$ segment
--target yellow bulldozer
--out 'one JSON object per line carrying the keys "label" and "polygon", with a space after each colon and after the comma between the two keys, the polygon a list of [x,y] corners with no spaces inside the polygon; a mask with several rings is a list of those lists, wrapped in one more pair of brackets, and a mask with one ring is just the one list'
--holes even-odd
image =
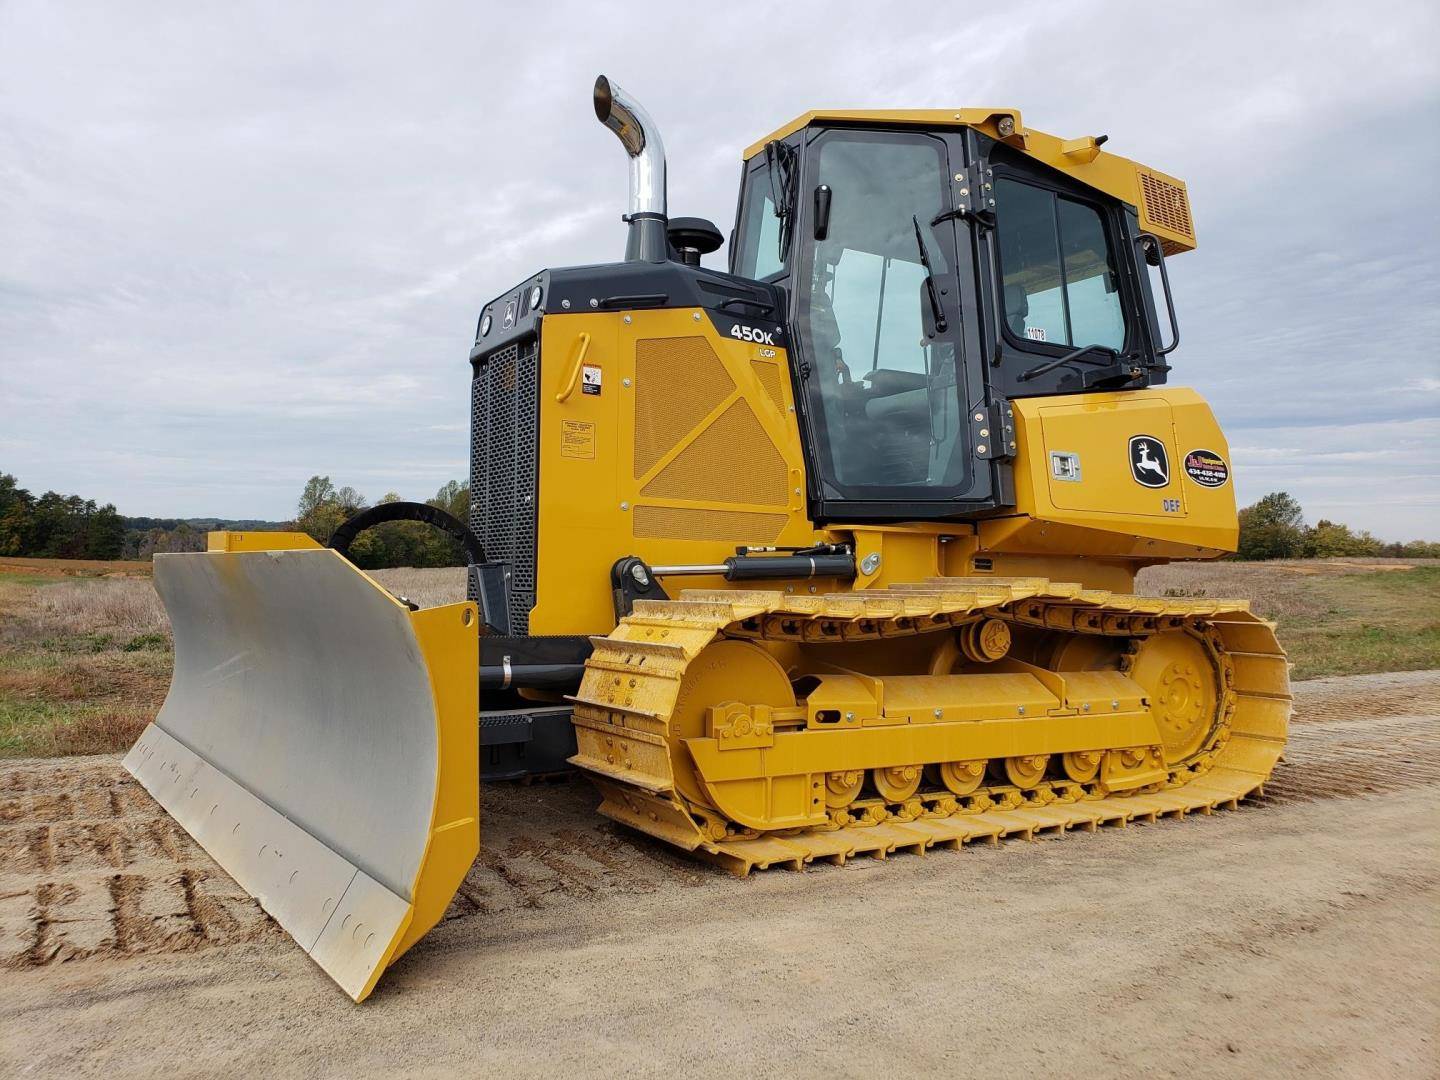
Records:
{"label": "yellow bulldozer", "polygon": [[[1281,753],[1291,712],[1287,663],[1271,627],[1234,600],[1134,595],[1136,571],[1169,560],[1213,557],[1234,549],[1238,527],[1226,441],[1201,397],[1168,385],[1178,334],[1165,260],[1196,246],[1187,192],[1180,180],[1104,150],[1105,136],[1061,139],[1027,127],[1014,108],[807,112],[745,150],[727,273],[700,264],[724,239],[708,220],[668,216],[664,149],[656,125],[635,100],[601,76],[593,106],[629,156],[628,240],[623,262],[544,270],[482,307],[471,352],[470,521],[402,502],[363,512],[322,546],[300,533],[212,533],[207,553],[156,556],[154,579],[175,627],[175,670],[166,703],[124,762],[150,792],[356,1001],[440,918],[480,849],[479,783],[579,769],[596,785],[603,815],[738,872],[1207,812],[1259,792]],[[469,601],[421,610],[388,592],[345,557],[360,530],[402,516],[448,528],[469,553]]]}

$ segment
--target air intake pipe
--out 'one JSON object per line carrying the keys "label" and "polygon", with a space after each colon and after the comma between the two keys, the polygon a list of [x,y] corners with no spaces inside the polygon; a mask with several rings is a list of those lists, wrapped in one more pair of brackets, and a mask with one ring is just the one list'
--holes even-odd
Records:
{"label": "air intake pipe", "polygon": [[594,90],[594,107],[597,118],[617,136],[629,157],[629,209],[624,219],[630,224],[625,256],[626,261],[666,262],[669,256],[667,229],[666,165],[664,149],[657,127],[642,107],[619,87],[602,75],[596,79]]}

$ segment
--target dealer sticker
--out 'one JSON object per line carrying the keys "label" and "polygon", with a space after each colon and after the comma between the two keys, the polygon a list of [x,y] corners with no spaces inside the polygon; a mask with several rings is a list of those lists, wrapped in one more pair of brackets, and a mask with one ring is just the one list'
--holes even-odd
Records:
{"label": "dealer sticker", "polygon": [[1224,485],[1230,477],[1227,462],[1218,454],[1212,451],[1197,448],[1185,454],[1184,467],[1186,474],[1199,485],[1209,488],[1218,488]]}

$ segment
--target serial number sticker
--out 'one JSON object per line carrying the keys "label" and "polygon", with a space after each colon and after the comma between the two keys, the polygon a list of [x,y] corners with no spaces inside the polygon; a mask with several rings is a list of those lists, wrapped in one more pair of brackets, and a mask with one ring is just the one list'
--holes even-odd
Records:
{"label": "serial number sticker", "polygon": [[1026,327],[1024,331],[1026,339],[1043,342],[1047,340],[1047,334],[1045,328],[1041,327]]}
{"label": "serial number sticker", "polygon": [[603,372],[599,365],[584,365],[582,369],[582,393],[589,395],[600,395],[602,391]]}
{"label": "serial number sticker", "polygon": [[594,459],[596,442],[595,424],[591,422],[572,420],[561,420],[561,445],[560,452],[562,457],[577,459]]}

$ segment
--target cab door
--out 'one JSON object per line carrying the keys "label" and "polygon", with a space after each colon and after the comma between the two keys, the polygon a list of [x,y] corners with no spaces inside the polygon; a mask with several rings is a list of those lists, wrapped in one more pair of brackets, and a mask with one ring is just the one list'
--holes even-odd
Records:
{"label": "cab door", "polygon": [[794,236],[792,321],[800,357],[798,397],[803,400],[811,462],[811,494],[818,520],[902,520],[960,516],[972,507],[993,505],[992,466],[976,454],[978,429],[971,421],[977,406],[983,413],[984,387],[966,362],[956,226],[951,210],[952,148],[944,136],[920,131],[836,128],[813,130],[804,148]]}

